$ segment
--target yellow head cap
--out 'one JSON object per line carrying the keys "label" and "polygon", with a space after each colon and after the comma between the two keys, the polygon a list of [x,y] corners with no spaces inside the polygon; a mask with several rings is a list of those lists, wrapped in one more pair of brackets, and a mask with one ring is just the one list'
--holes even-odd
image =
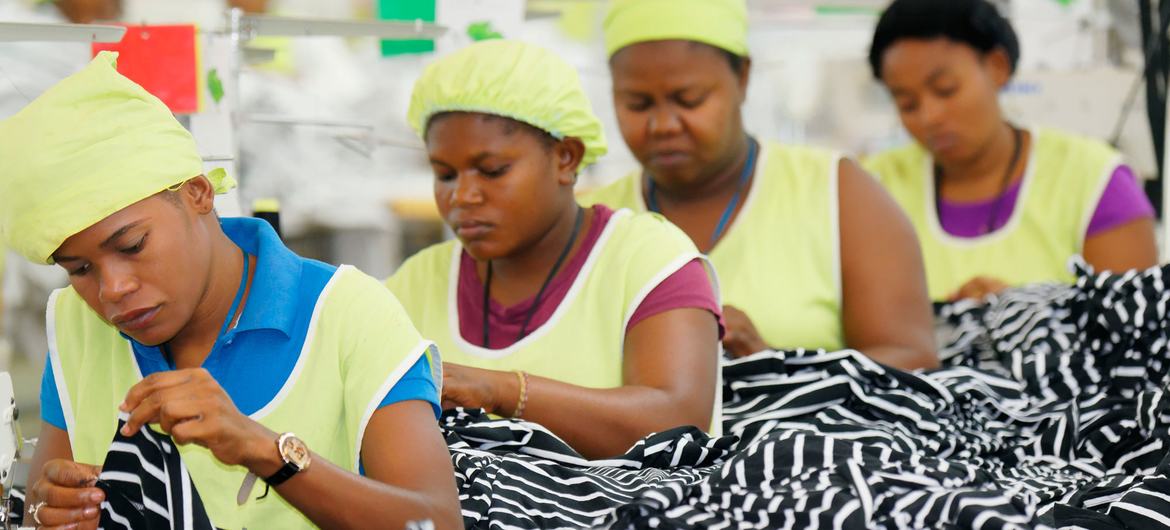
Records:
{"label": "yellow head cap", "polygon": [[575,69],[554,53],[535,45],[510,40],[489,40],[475,43],[441,59],[427,67],[415,85],[408,114],[408,121],[420,137],[424,137],[431,118],[443,112],[475,112],[505,117],[525,123],[547,132],[556,138],[575,137],[582,141],[586,148],[581,167],[587,166],[606,153],[607,147],[601,122],[593,112]]}
{"label": "yellow head cap", "polygon": [[628,46],[643,42],[667,40],[685,40],[703,43],[743,56],[748,56],[747,37],[747,12],[745,0],[612,0],[604,24],[606,50],[609,56]]}
{"label": "yellow head cap", "polygon": [[[115,70],[117,53],[101,52],[86,68],[55,85],[11,118],[0,122],[0,240],[35,263],[52,263],[52,254],[67,239],[125,207],[204,173],[202,161],[193,139],[162,102]],[[220,168],[207,174],[218,192],[226,192],[235,182]]]}

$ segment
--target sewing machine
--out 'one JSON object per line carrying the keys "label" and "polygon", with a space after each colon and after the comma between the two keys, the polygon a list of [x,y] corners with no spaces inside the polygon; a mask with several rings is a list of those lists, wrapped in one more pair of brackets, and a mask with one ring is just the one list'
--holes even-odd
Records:
{"label": "sewing machine", "polygon": [[19,458],[23,443],[18,423],[19,415],[15,403],[13,383],[10,374],[6,372],[0,372],[0,528],[6,529],[21,525],[23,513],[23,496],[13,490],[15,466]]}

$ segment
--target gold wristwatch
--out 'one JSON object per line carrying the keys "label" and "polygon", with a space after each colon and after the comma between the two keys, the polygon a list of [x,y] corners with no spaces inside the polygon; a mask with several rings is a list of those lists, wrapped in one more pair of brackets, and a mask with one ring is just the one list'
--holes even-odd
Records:
{"label": "gold wristwatch", "polygon": [[272,475],[263,479],[269,486],[275,487],[280,485],[298,473],[307,470],[311,463],[311,453],[303,441],[296,437],[294,433],[288,432],[280,435],[276,443],[278,452],[285,465]]}

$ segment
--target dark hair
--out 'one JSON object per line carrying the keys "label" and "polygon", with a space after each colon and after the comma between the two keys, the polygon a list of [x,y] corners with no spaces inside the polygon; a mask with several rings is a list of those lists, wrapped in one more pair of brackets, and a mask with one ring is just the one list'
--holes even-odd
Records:
{"label": "dark hair", "polygon": [[167,189],[159,193],[159,195],[168,202],[176,206],[182,206],[183,202],[178,189]]}
{"label": "dark hair", "polygon": [[1017,36],[1009,21],[988,0],[894,0],[883,13],[876,27],[869,55],[869,61],[875,78],[881,79],[883,53],[901,39],[922,39],[945,38],[971,47],[985,54],[1000,48],[1007,54],[1012,74],[1014,73],[1020,56],[1020,48]]}
{"label": "dark hair", "polygon": [[550,133],[533,125],[508,117],[485,113],[470,111],[447,111],[434,114],[427,123],[426,130],[429,134],[430,127],[436,120],[450,115],[461,114],[477,115],[485,121],[498,121],[502,126],[507,136],[519,131],[532,135],[539,140],[546,150],[551,150],[558,142],[557,138]]}
{"label": "dark hair", "polygon": [[731,68],[737,75],[743,73],[744,65],[745,67],[746,58],[730,51],[721,49],[727,60]]}
{"label": "dark hair", "polygon": [[156,195],[162,198],[173,205],[181,208],[184,204],[181,194],[183,188],[189,181],[204,175],[202,174],[198,176],[158,192]]}
{"label": "dark hair", "polygon": [[687,41],[694,47],[704,47],[714,51],[722,55],[728,63],[733,72],[738,75],[742,74],[747,61],[747,57],[739,55],[730,51],[713,45],[697,41]]}

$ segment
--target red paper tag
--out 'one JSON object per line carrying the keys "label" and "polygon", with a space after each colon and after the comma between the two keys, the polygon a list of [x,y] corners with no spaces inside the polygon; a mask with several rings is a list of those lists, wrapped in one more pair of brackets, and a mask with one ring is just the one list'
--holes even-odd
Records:
{"label": "red paper tag", "polygon": [[190,114],[200,111],[199,64],[196,27],[192,25],[162,25],[158,26],[127,26],[127,32],[120,43],[93,43],[92,48],[93,55],[106,50],[119,52],[117,63],[118,71],[160,99],[176,114]]}

